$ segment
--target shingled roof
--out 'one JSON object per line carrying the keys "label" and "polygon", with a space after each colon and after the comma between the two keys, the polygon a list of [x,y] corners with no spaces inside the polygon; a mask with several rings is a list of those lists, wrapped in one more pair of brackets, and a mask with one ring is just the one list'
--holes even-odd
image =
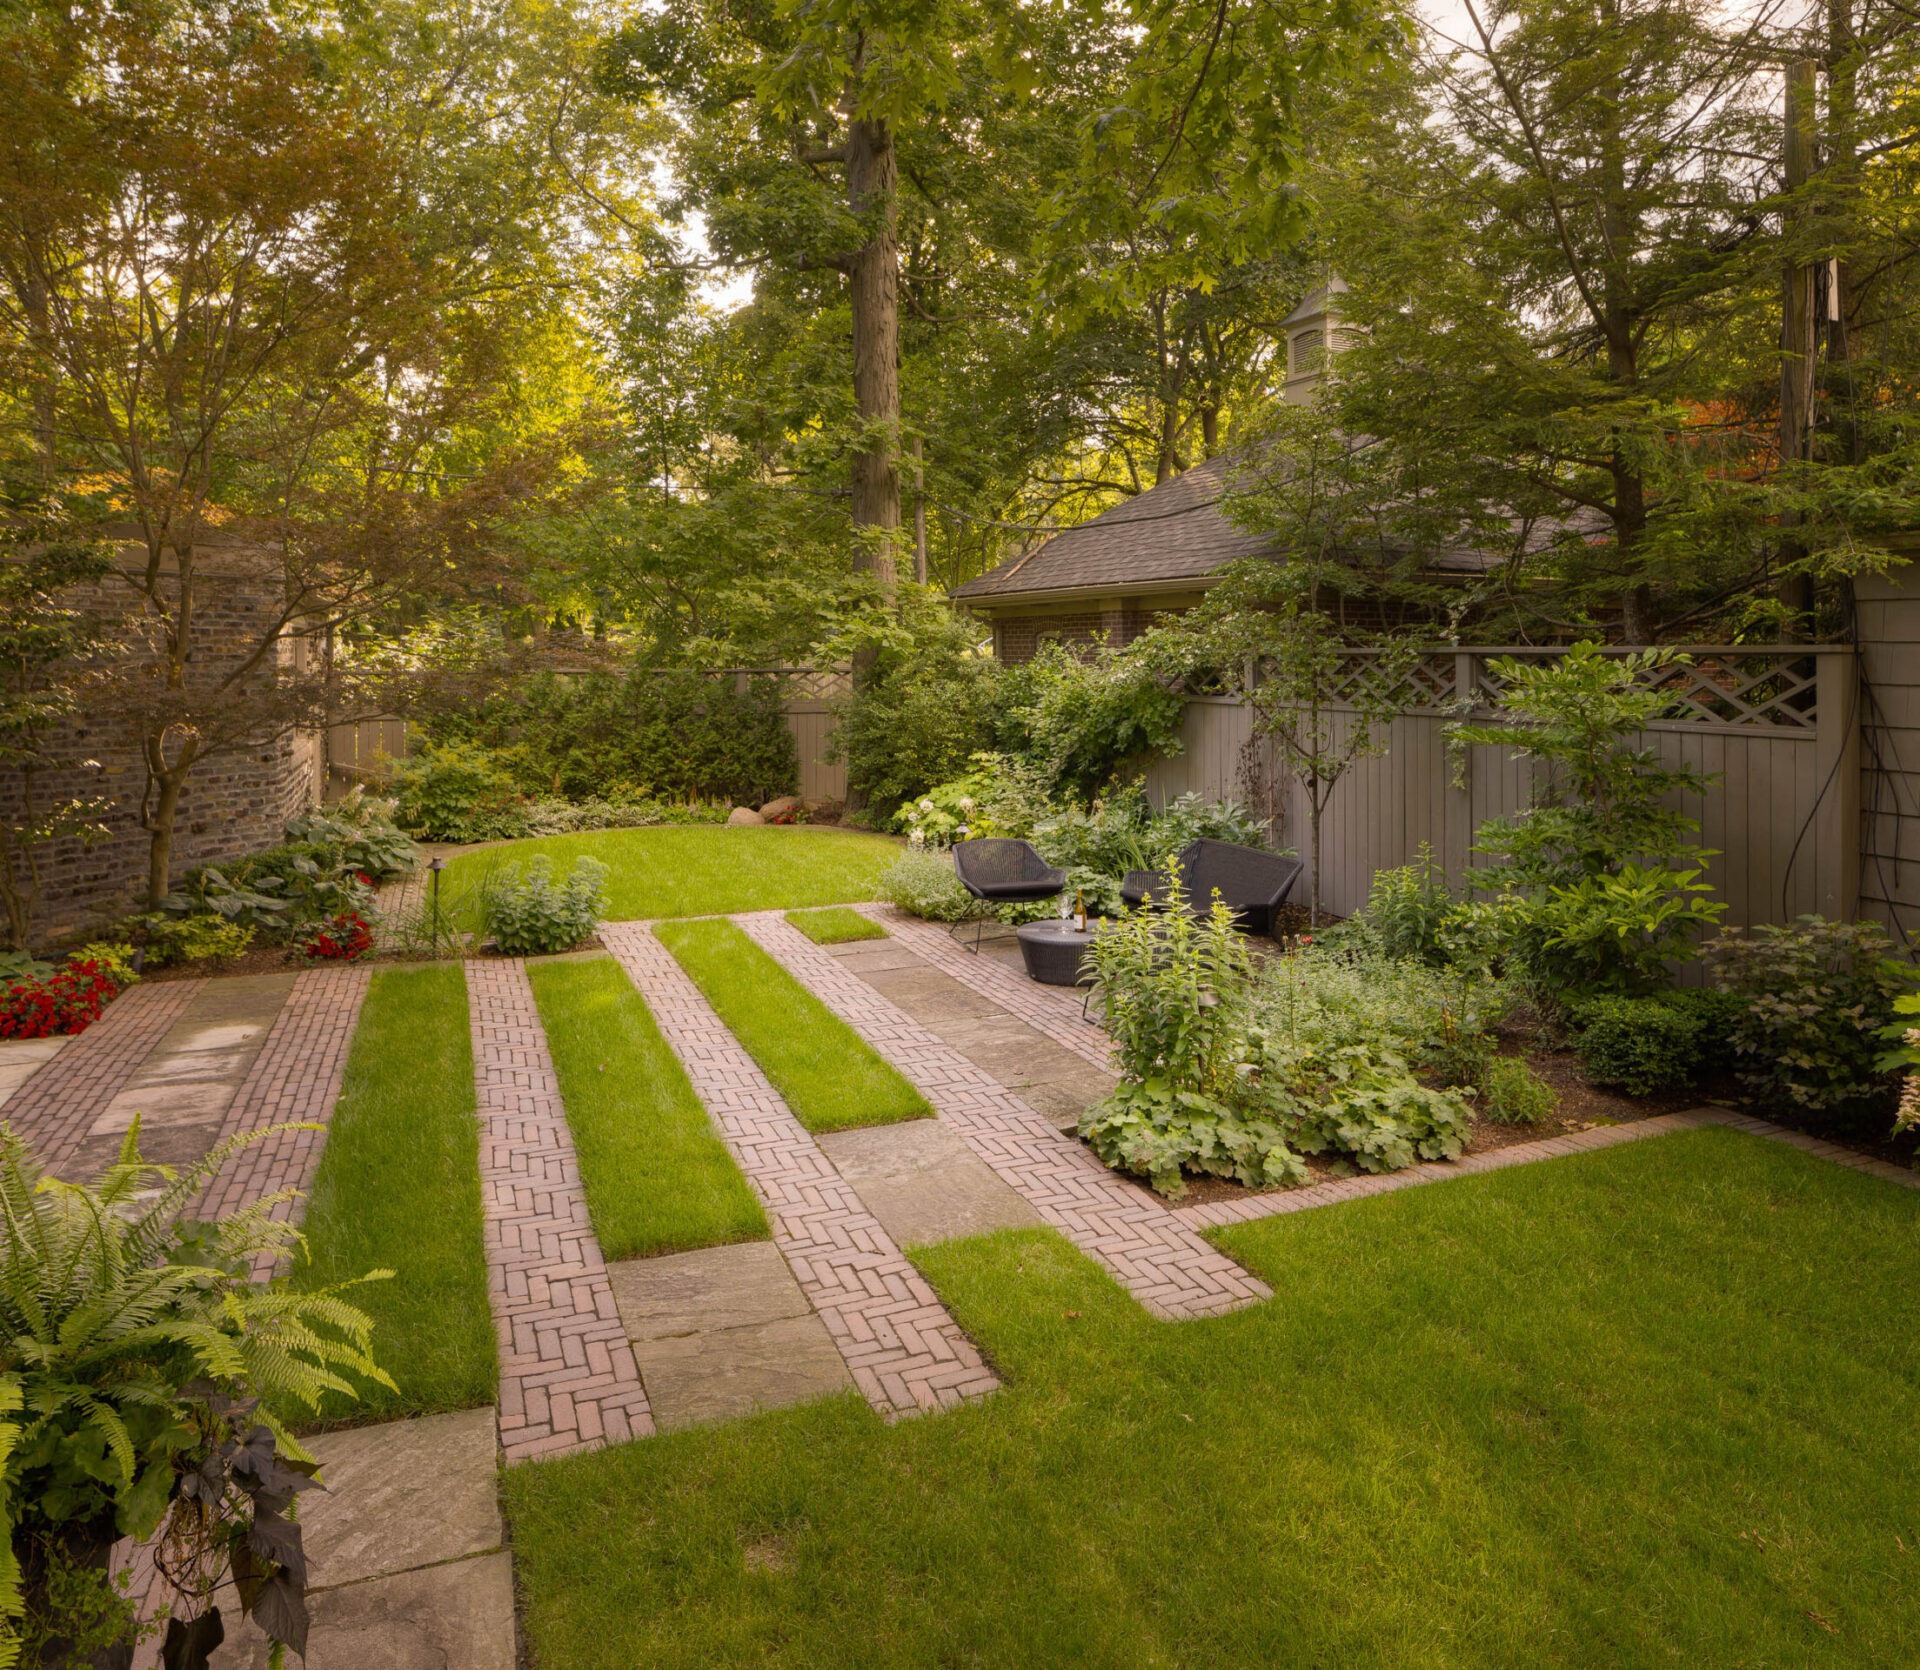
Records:
{"label": "shingled roof", "polygon": [[1042,545],[955,589],[955,598],[974,602],[1058,592],[1163,586],[1208,577],[1230,562],[1268,550],[1271,542],[1236,525],[1216,507],[1225,486],[1223,460],[1213,458],[1079,525],[1055,535]]}

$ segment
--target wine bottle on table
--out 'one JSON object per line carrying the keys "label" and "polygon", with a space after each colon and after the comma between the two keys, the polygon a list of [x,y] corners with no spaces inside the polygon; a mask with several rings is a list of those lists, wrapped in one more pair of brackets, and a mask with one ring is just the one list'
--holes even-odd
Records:
{"label": "wine bottle on table", "polygon": [[1074,920],[1076,932],[1084,933],[1087,929],[1087,914],[1084,902],[1084,895],[1083,890],[1076,890]]}

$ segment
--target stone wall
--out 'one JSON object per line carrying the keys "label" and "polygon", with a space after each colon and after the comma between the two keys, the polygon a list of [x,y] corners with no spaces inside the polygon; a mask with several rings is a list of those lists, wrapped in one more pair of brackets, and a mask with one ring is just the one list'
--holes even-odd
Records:
{"label": "stone wall", "polygon": [[[147,778],[133,734],[82,713],[66,724],[52,745],[54,757],[97,760],[100,771],[79,767],[37,776],[34,797],[41,807],[78,796],[106,796],[114,802],[107,837],[88,845],[70,838],[40,849],[44,885],[33,936],[37,946],[56,945],[85,936],[140,906],[149,864],[149,837],[138,821]],[[181,800],[172,855],[172,880],[196,865],[229,860],[278,841],[286,820],[317,801],[325,775],[318,739],[289,732],[248,747],[213,754],[194,767]],[[254,645],[278,610],[278,578],[273,568],[250,557],[222,562],[202,588],[195,639],[198,670],[208,674]],[[124,608],[130,594],[125,584],[110,577],[98,586],[75,592],[77,604],[104,612]],[[22,791],[14,773],[0,773],[0,816],[17,813]]]}

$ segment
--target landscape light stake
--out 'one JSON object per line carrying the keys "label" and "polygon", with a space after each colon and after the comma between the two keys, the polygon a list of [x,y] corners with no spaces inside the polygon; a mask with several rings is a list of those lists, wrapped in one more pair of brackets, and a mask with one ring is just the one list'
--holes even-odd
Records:
{"label": "landscape light stake", "polygon": [[438,949],[438,931],[440,923],[440,878],[445,866],[444,856],[436,854],[428,861],[431,878],[430,929],[431,955],[437,959]]}

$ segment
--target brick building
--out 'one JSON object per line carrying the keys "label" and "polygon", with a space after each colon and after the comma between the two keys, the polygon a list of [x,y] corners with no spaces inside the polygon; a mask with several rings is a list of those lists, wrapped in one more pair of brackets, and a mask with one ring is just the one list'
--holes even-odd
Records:
{"label": "brick building", "polygon": [[[133,731],[82,711],[56,732],[49,751],[54,757],[98,762],[98,770],[81,765],[35,776],[35,802],[42,807],[76,797],[104,796],[113,802],[107,837],[88,845],[71,838],[41,848],[42,895],[35,921],[34,944],[55,945],[86,935],[140,906],[149,866],[149,839],[139,820],[148,777]],[[324,748],[321,733],[280,729],[210,755],[195,766],[184,791],[175,828],[171,868],[175,879],[196,865],[229,860],[279,841],[285,821],[319,800],[324,782]],[[249,546],[214,543],[197,546],[194,677],[215,677],[259,644],[283,611],[284,581],[272,556]],[[112,574],[71,594],[77,606],[107,619],[125,619],[131,628],[123,654],[140,654],[133,589]],[[20,810],[21,786],[17,773],[0,772],[0,815],[13,816]],[[304,647],[289,635],[276,644],[264,679],[291,663]],[[144,564],[145,548],[129,548],[125,560]]]}

